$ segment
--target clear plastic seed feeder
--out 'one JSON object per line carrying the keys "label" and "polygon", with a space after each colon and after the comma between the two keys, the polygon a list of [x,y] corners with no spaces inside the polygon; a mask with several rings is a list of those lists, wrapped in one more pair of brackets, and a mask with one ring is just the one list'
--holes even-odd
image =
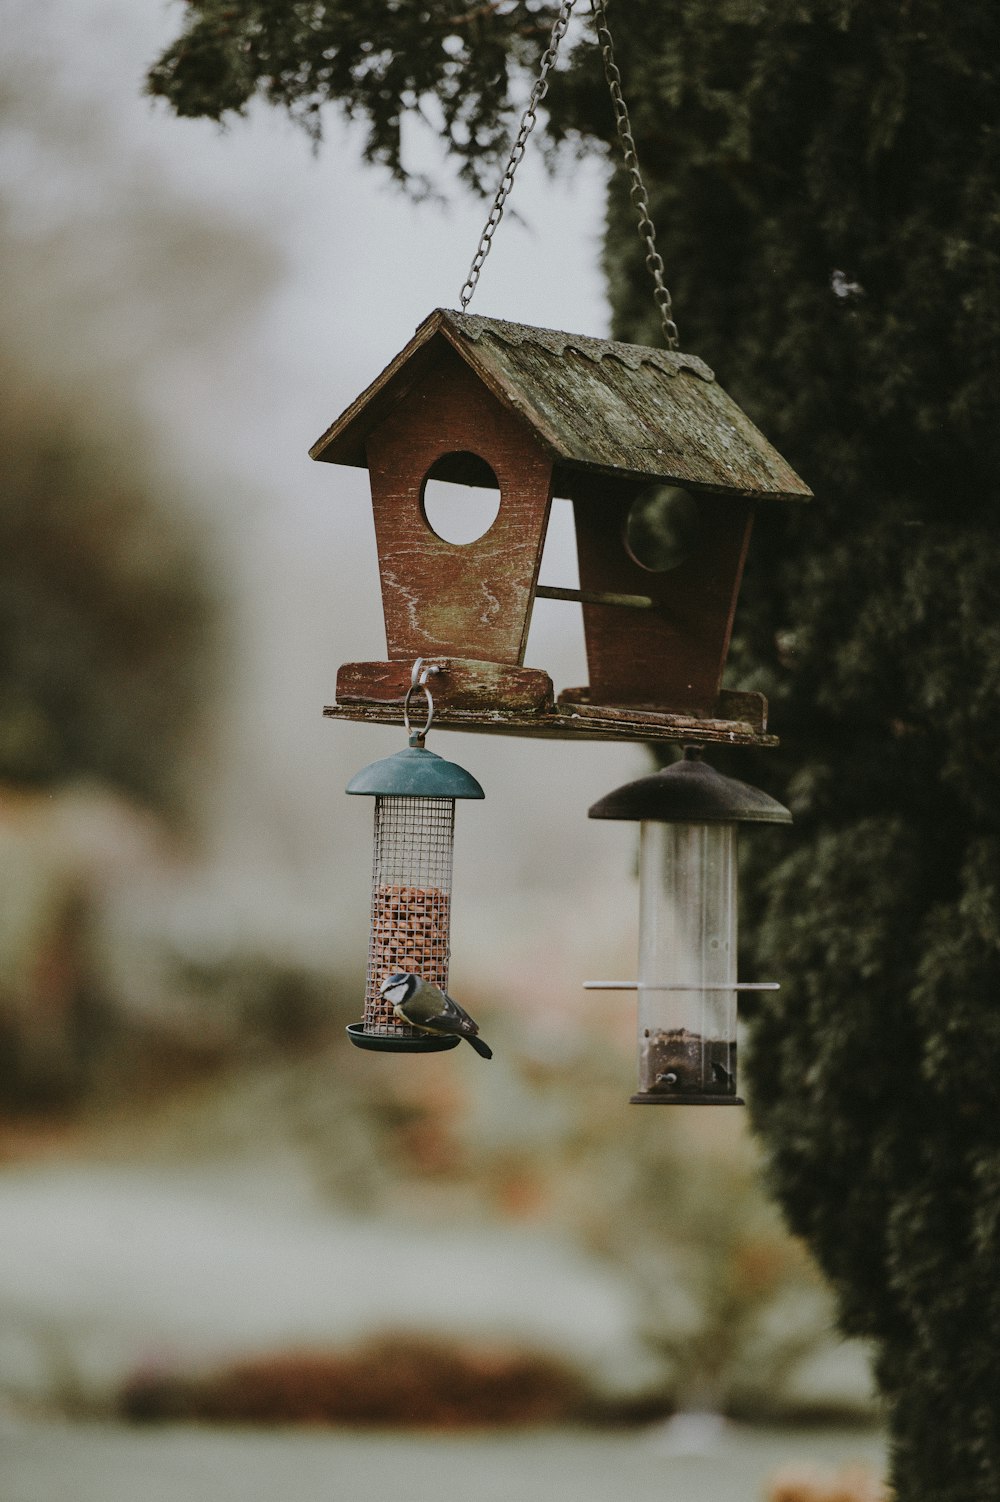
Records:
{"label": "clear plastic seed feeder", "polygon": [[740,983],[737,978],[737,829],[742,823],[791,823],[790,811],[758,789],[720,774],[701,761],[700,749],[687,747],[683,761],[617,789],[590,807],[591,818],[634,820],[640,822],[640,904],[638,981],[586,982],[587,989],[635,989],[638,993],[638,1091],[631,1099],[636,1104],[743,1104],[737,1093],[737,995],[740,990],[778,989],[775,983]]}
{"label": "clear plastic seed feeder", "polygon": [[[362,768],[347,785],[346,793],[375,797],[373,868],[370,933],[363,1022],[349,1025],[348,1036],[357,1047],[388,1052],[430,1052],[453,1048],[461,1040],[456,1036],[434,1036],[402,1024],[380,992],[382,981],[395,972],[414,972],[445,991],[448,979],[455,800],[484,798],[483,788],[465,769],[425,749],[423,742],[433,720],[433,702],[426,681],[439,670],[416,661],[404,708],[404,721],[409,741],[406,749]],[[415,690],[425,693],[428,719],[421,730],[410,730],[409,703]]]}

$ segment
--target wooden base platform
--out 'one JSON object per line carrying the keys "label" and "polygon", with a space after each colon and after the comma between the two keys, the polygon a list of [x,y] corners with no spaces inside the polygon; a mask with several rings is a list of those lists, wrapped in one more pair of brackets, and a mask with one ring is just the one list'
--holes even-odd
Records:
{"label": "wooden base platform", "polygon": [[[600,718],[559,706],[548,712],[534,713],[507,711],[436,709],[433,725],[435,730],[453,730],[572,740],[750,745],[766,747],[778,745],[777,737],[759,731],[747,722],[724,720],[702,720],[682,715],[637,718],[627,710],[606,711]],[[330,719],[369,723],[403,725],[402,705],[351,705],[325,707],[324,715]]]}
{"label": "wooden base platform", "polygon": [[[440,668],[430,682],[434,703],[433,728],[563,739],[774,746],[778,739],[767,733],[767,703],[761,694],[721,690],[708,713],[669,712],[652,705],[613,705],[593,703],[588,687],[567,689],[555,700],[550,678],[542,670],[459,659],[428,659]],[[337,703],[323,710],[328,718],[371,723],[402,724],[403,701],[410,684],[412,663],[397,661],[343,664],[337,675]],[[420,695],[411,707],[411,722],[423,721],[424,701]]]}

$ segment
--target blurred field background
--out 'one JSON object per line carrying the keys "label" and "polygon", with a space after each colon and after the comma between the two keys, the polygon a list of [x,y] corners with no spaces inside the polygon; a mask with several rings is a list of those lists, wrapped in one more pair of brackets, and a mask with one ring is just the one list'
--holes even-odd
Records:
{"label": "blurred field background", "polygon": [[[341,796],[351,772],[401,743],[391,730],[323,724],[338,664],[384,650],[366,476],[310,464],[306,448],[404,343],[430,308],[455,302],[484,214],[438,167],[430,128],[411,147],[447,198],[407,202],[357,162],[356,142],[334,121],[322,158],[286,123],[259,115],[233,134],[173,118],[140,97],[142,73],[171,28],[159,4],[85,0],[39,9],[13,0],[0,76],[4,504],[0,518],[0,1299],[0,1491],[11,1501],[40,1495],[39,1453],[53,1460],[44,1496],[86,1502],[87,1465],[150,1468],[132,1424],[165,1422],[169,1455],[218,1456],[200,1423],[365,1425],[374,1435],[340,1461],[367,1469],[373,1497],[413,1458],[387,1430],[566,1425],[561,1452],[489,1439],[489,1465],[514,1467],[469,1496],[531,1496],[524,1455],[563,1474],[599,1476],[638,1425],[653,1469],[681,1455],[687,1496],[863,1501],[879,1451],[864,1352],[836,1339],[826,1290],[764,1196],[742,1113],[630,1111],[632,1017],[627,997],[583,998],[584,978],[631,973],[635,946],[634,830],[586,821],[589,802],[647,765],[641,748],[555,745],[450,735],[434,745],[475,772],[488,800],[458,814],[452,988],[479,1020],[497,1058],[377,1059],[348,1049],[342,1027],[359,1015],[366,942],[371,806]],[[598,264],[603,169],[582,165],[560,186],[530,156],[477,297],[477,311],[600,335],[608,328]],[[562,686],[586,679],[577,608],[539,602],[528,655]],[[283,1496],[317,1496],[315,1438],[280,1443]],[[574,584],[569,518],[556,505],[543,579]],[[270,1463],[247,1434],[238,1453],[262,1476]],[[785,1446],[821,1468],[781,1476]],[[202,1495],[167,1475],[154,1496]],[[824,1423],[819,1439],[774,1427]],[[723,1430],[720,1417],[769,1430]]]}

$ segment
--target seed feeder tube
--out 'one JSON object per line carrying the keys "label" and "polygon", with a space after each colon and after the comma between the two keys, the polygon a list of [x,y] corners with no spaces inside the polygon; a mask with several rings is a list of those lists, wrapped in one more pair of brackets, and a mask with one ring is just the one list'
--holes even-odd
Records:
{"label": "seed feeder tube", "polygon": [[772,983],[742,984],[737,980],[737,834],[740,823],[790,823],[790,811],[758,789],[721,775],[701,761],[699,748],[686,748],[684,761],[618,789],[591,806],[590,817],[635,820],[640,823],[640,893],[638,982],[587,982],[587,989],[635,989],[638,994],[638,1092],[630,1098],[635,1104],[694,1104],[743,1105],[737,1091],[737,998],[739,990],[777,989]]}
{"label": "seed feeder tube", "polygon": [[[359,1048],[376,1051],[415,1053],[441,1051],[456,1046],[460,1037],[432,1035],[400,1022],[379,989],[387,977],[398,972],[412,972],[446,991],[448,979],[455,800],[484,798],[480,784],[465,769],[425,749],[423,742],[433,718],[433,703],[426,681],[437,669],[424,667],[418,658],[403,709],[409,740],[407,748],[362,768],[349,782],[346,793],[375,797],[371,912],[363,1021],[347,1026],[348,1038]],[[410,696],[418,687],[427,695],[428,717],[422,730],[411,731],[408,716]]]}

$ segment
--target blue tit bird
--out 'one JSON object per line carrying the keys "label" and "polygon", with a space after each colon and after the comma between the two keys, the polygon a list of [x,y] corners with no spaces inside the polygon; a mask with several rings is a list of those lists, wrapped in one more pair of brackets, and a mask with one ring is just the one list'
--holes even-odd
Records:
{"label": "blue tit bird", "polygon": [[481,1057],[488,1059],[492,1057],[492,1050],[478,1036],[478,1025],[461,1006],[437,986],[412,972],[401,972],[389,976],[380,987],[380,994],[391,1003],[395,1015],[402,1022],[431,1034],[464,1037]]}

